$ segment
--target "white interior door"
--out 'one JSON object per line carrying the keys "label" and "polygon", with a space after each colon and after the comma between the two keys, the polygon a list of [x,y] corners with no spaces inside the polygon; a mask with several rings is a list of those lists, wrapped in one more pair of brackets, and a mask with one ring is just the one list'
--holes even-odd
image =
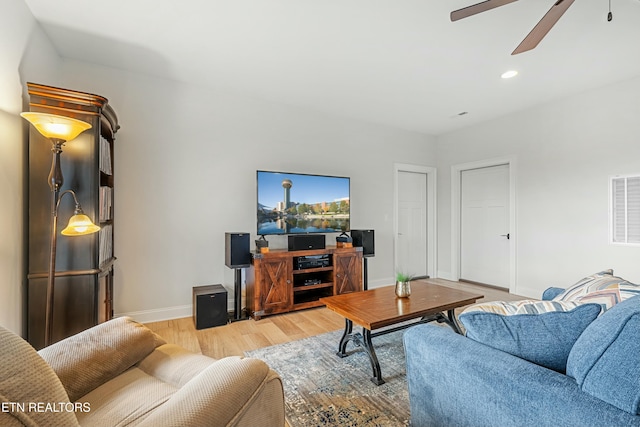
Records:
{"label": "white interior door", "polygon": [[461,188],[460,237],[460,279],[496,286],[509,289],[510,279],[510,256],[509,173],[509,165],[494,166],[462,171],[460,181]]}
{"label": "white interior door", "polygon": [[428,225],[427,221],[428,213],[428,187],[427,183],[428,175],[423,173],[404,171],[398,171],[398,201],[397,248],[397,270],[419,277],[428,277],[428,248],[427,235]]}

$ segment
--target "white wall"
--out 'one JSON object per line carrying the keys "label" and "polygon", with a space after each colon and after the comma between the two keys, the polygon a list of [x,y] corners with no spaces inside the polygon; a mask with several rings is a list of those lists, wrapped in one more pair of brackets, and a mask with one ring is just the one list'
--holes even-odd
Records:
{"label": "white wall", "polygon": [[[250,231],[255,240],[256,169],[351,176],[352,228],[372,228],[376,230],[376,257],[369,260],[369,276],[371,285],[393,282],[393,162],[435,165],[435,144],[430,137],[322,114],[186,84],[75,62],[66,62],[64,69],[65,86],[102,95],[108,98],[118,115],[122,128],[117,135],[115,161],[116,257],[115,311],[119,314],[132,314],[143,321],[191,314],[191,288],[196,285],[220,283],[233,293],[233,271],[224,266],[224,231]],[[270,247],[287,247],[285,238],[270,237]],[[336,236],[328,235],[328,244]]]}
{"label": "white wall", "polygon": [[538,298],[548,286],[569,286],[586,275],[611,267],[616,274],[635,283],[640,283],[640,248],[608,245],[608,178],[616,174],[640,173],[640,78],[594,90],[442,136],[437,138],[438,168],[438,238],[439,274],[444,277],[455,276],[451,269],[451,165],[514,155],[517,159],[516,191],[517,195],[517,225],[512,231],[517,239],[517,294]]}
{"label": "white wall", "polygon": [[24,288],[23,220],[25,157],[28,125],[19,115],[25,108],[25,81],[45,80],[55,83],[60,60],[55,50],[34,19],[23,0],[4,0],[0,8],[0,325],[22,335],[23,296]]}
{"label": "white wall", "polygon": [[[352,180],[352,227],[376,229],[376,257],[369,261],[369,276],[373,286],[393,280],[393,162],[431,166],[438,165],[438,271],[442,277],[451,277],[451,165],[513,155],[518,158],[517,195],[517,293],[537,297],[549,285],[567,286],[585,275],[606,268],[640,284],[639,248],[607,245],[608,177],[614,174],[639,173],[640,78],[588,92],[439,137],[436,145],[431,137],[340,118],[227,93],[73,61],[62,62],[22,0],[6,0],[0,14],[0,201],[0,324],[21,331],[23,263],[22,238],[24,154],[26,150],[26,126],[18,115],[24,108],[24,82],[31,81],[97,93],[110,99],[122,123],[116,147],[116,253],[118,258],[114,307],[117,313],[133,313],[146,320],[190,314],[191,286],[222,282],[231,293],[234,273],[224,266],[223,232],[248,230],[255,237],[255,169],[265,169],[351,176]],[[271,238],[272,246],[285,247],[284,239]],[[162,64],[161,58],[153,57],[154,63]]]}

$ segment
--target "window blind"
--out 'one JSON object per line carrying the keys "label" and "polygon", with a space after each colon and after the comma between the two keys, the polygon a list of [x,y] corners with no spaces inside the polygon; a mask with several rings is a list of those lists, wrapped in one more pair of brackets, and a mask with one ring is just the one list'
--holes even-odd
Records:
{"label": "window blind", "polygon": [[611,179],[611,237],[612,243],[619,243],[640,244],[640,176],[630,176],[626,177],[615,177]]}

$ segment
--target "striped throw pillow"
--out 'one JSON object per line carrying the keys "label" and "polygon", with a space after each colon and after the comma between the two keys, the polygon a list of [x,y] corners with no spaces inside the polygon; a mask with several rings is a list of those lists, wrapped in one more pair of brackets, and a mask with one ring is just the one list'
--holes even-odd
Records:
{"label": "striped throw pillow", "polygon": [[582,279],[554,298],[553,301],[564,302],[570,301],[586,303],[595,303],[601,305],[603,312],[609,309],[618,303],[634,296],[640,295],[640,286],[639,286],[624,279],[613,275],[613,270],[610,269],[593,274]]}
{"label": "striped throw pillow", "polygon": [[525,314],[540,314],[552,312],[564,312],[572,310],[581,304],[580,302],[566,301],[554,301],[523,300],[519,301],[497,301],[477,303],[466,308],[462,313],[469,313],[478,311],[497,314],[505,316]]}

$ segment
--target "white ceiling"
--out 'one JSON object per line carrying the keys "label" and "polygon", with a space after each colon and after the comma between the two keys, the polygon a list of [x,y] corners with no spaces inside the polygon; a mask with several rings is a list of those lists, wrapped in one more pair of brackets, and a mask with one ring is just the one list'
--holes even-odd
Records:
{"label": "white ceiling", "polygon": [[[555,0],[523,0],[453,23],[449,20],[450,11],[474,4],[480,0],[111,0],[102,2],[86,0],[25,0],[63,57],[81,60],[246,94],[250,96],[435,135],[517,111],[564,96],[640,75],[640,0],[611,0],[614,18],[611,23],[606,20],[610,0],[577,0],[535,50],[515,56],[509,55],[551,6]],[[510,80],[500,80],[500,74],[509,69],[519,70],[519,76]]]}

